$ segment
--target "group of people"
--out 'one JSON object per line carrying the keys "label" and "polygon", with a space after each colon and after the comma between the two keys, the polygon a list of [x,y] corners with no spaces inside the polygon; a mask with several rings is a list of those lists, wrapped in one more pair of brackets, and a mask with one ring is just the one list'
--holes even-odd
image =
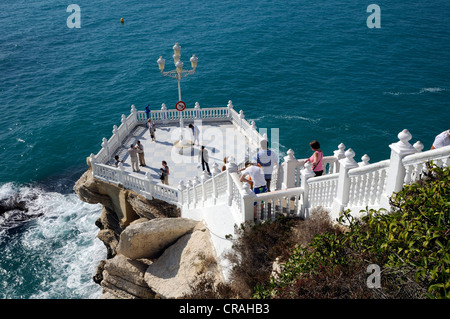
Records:
{"label": "group of people", "polygon": [[[127,151],[130,157],[131,164],[133,172],[140,172],[139,166],[144,167],[146,166],[145,160],[144,147],[140,140],[136,140],[136,145],[131,144]],[[169,185],[168,177],[170,173],[169,168],[166,161],[162,161],[162,166],[160,169],[160,179],[163,184]],[[120,163],[123,163],[124,161],[120,159],[118,155],[115,155],[115,166],[118,167]]]}

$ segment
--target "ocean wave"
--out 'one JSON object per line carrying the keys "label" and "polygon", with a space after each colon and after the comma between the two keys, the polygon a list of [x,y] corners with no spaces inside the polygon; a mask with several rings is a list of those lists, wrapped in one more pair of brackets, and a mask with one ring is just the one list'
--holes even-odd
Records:
{"label": "ocean wave", "polygon": [[268,119],[274,120],[272,119],[284,121],[285,120],[291,121],[295,120],[306,121],[312,123],[316,123],[320,121],[320,119],[315,119],[301,116],[297,115],[283,114],[284,115],[277,114],[279,115],[263,115],[257,118],[253,119],[249,119],[249,121],[253,121],[257,122],[258,121],[263,122]]}
{"label": "ocean wave", "polygon": [[396,96],[405,95],[417,95],[427,93],[435,93],[447,91],[447,89],[446,88],[436,87],[432,87],[428,88],[423,88],[418,91],[414,92],[383,92],[384,95],[392,95]]}
{"label": "ocean wave", "polygon": [[98,232],[95,222],[101,211],[101,206],[88,204],[81,201],[75,193],[63,194],[56,192],[47,191],[37,186],[19,186],[12,183],[7,183],[0,186],[0,201],[14,203],[22,203],[17,208],[8,210],[0,215],[0,248],[2,255],[0,262],[0,298],[17,299],[21,298],[31,299],[35,298],[42,299],[88,299],[97,298],[101,293],[101,287],[93,282],[92,277],[100,260],[106,258],[106,252],[103,244],[96,236]]}

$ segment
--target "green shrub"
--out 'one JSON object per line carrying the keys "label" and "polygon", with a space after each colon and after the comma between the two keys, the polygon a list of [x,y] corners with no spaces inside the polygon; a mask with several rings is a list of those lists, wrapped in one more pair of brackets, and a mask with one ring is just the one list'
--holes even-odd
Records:
{"label": "green shrub", "polygon": [[[404,186],[403,190],[391,197],[391,213],[381,209],[377,211],[366,209],[361,219],[354,219],[348,210],[340,217],[340,223],[347,222],[348,231],[334,231],[315,236],[307,247],[300,246],[293,250],[278,279],[271,278],[269,282],[256,285],[253,298],[437,298],[450,298],[450,246],[449,242],[450,226],[450,166],[444,169],[429,164],[427,173],[416,183]],[[367,275],[366,271],[368,264],[378,264],[382,270],[382,284],[380,289],[369,289],[366,284]]]}

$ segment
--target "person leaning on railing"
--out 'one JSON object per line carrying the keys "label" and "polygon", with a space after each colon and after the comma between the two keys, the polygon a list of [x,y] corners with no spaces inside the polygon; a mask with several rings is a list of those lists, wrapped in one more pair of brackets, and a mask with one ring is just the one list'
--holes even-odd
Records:
{"label": "person leaning on railing", "polygon": [[314,151],[313,155],[309,158],[305,160],[305,163],[310,162],[312,163],[312,169],[314,172],[316,177],[317,176],[321,176],[323,173],[323,167],[322,163],[323,157],[323,153],[320,149],[320,144],[318,141],[314,140],[315,141],[310,142],[310,146],[313,151]]}
{"label": "person leaning on railing", "polygon": [[441,133],[436,136],[432,146],[431,149],[435,149],[446,146],[450,145],[450,129],[447,130]]}
{"label": "person leaning on railing", "polygon": [[[246,182],[253,186],[252,189],[255,194],[265,193],[268,192],[267,183],[265,177],[264,170],[259,166],[254,163],[247,161],[245,164],[245,168],[242,172],[240,179],[241,182]],[[254,204],[254,218],[256,221],[256,201]],[[249,176],[249,178],[246,177]]]}

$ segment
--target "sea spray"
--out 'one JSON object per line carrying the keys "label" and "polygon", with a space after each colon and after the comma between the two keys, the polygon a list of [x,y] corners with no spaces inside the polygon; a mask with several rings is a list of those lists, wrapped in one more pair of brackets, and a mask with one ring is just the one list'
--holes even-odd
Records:
{"label": "sea spray", "polygon": [[101,211],[101,206],[88,204],[80,201],[75,193],[64,194],[46,191],[39,187],[17,186],[9,183],[0,186],[0,199],[15,196],[33,198],[27,203],[28,215],[33,216],[39,212],[41,216],[27,220],[22,220],[0,231],[0,298],[13,299],[23,298],[54,299],[71,298],[84,299],[97,298],[100,294],[100,287],[93,282],[92,277],[100,260],[106,258],[106,252],[102,243],[96,237],[98,230],[94,223]]}

